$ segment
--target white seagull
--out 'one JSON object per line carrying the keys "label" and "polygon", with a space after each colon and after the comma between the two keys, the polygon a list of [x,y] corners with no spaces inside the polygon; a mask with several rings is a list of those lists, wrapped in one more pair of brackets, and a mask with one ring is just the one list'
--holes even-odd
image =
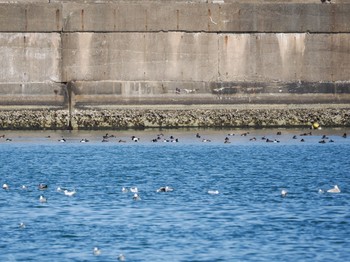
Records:
{"label": "white seagull", "polygon": [[64,190],[64,194],[67,196],[74,196],[76,193],[75,189],[72,191]]}
{"label": "white seagull", "polygon": [[133,200],[141,200],[140,196],[136,193],[133,195]]}
{"label": "white seagull", "polygon": [[47,199],[42,195],[40,195],[39,200],[41,203],[46,203],[47,201]]}
{"label": "white seagull", "polygon": [[327,190],[328,193],[340,193],[341,192],[338,186],[336,185],[335,184],[334,188]]}
{"label": "white seagull", "polygon": [[286,197],[288,193],[286,190],[282,190],[281,192],[281,196],[284,197]]}
{"label": "white seagull", "polygon": [[219,191],[217,190],[210,190],[209,189],[208,194],[210,194],[214,195],[219,194]]}
{"label": "white seagull", "polygon": [[138,188],[136,187],[131,187],[130,190],[132,193],[138,193]]}
{"label": "white seagull", "polygon": [[8,190],[9,188],[9,187],[6,183],[5,184],[4,183],[2,187],[4,190]]}
{"label": "white seagull", "polygon": [[101,250],[97,247],[94,247],[93,252],[93,253],[95,256],[99,256],[101,254]]}

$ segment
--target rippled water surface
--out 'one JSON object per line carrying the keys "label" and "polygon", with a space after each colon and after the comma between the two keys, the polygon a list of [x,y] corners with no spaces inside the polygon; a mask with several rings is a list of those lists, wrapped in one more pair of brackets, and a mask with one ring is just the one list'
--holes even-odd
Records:
{"label": "rippled water surface", "polygon": [[[333,143],[320,144],[321,132],[306,138],[304,143],[291,139],[293,132],[276,137],[281,143],[266,143],[260,138],[275,131],[250,131],[246,138],[238,135],[230,137],[231,144],[223,144],[227,131],[205,131],[201,138],[195,138],[195,132],[174,132],[180,143],[173,143],[149,142],[156,132],[137,132],[141,142],[132,142],[129,133],[124,133],[106,143],[101,143],[101,134],[92,132],[78,133],[55,133],[47,138],[48,133],[13,133],[11,141],[0,140],[0,182],[8,184],[10,189],[0,191],[0,261],[117,261],[118,255],[123,253],[127,261],[343,261],[349,260],[350,244],[350,163],[349,159],[350,138],[342,138],[337,132],[328,131]],[[141,200],[135,201],[131,192],[123,193],[122,187],[128,188],[137,186]],[[77,191],[73,198],[56,191],[58,187]],[[175,191],[163,193],[155,191],[162,186],[171,186]],[[326,193],[336,184],[341,188],[341,194]],[[37,188],[39,183],[46,183],[49,189],[41,191]],[[97,247],[102,251],[98,257],[93,254],[93,247]],[[39,203],[40,194],[48,198],[46,203]],[[78,143],[83,136],[89,139],[90,143]],[[66,137],[67,143],[57,142],[61,135]],[[288,191],[287,197],[281,197],[282,188]],[[212,140],[208,143],[202,143],[203,136]],[[209,194],[208,190],[218,190],[220,194]],[[25,223],[25,228],[20,228],[19,223]],[[249,141],[254,135],[258,141]],[[119,138],[127,143],[118,143]],[[326,191],[319,194],[319,189]]]}

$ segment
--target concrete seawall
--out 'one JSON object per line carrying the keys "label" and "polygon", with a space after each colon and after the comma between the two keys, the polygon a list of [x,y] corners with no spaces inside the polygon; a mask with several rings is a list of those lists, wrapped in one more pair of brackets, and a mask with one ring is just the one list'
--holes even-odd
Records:
{"label": "concrete seawall", "polygon": [[57,1],[32,0],[27,1],[0,1],[0,52],[2,59],[0,70],[0,106],[8,113],[15,106],[23,108],[48,106],[53,110],[66,110],[73,120],[74,110],[101,109],[125,104],[131,108],[137,105],[213,105],[262,104],[350,104],[350,0],[338,0],[325,5],[318,1],[280,0],[269,1],[247,0],[146,1]]}

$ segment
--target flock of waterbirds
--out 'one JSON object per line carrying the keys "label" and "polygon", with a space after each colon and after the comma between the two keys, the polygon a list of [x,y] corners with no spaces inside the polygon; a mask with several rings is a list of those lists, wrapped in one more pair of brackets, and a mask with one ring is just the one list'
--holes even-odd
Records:
{"label": "flock of waterbirds", "polygon": [[[276,138],[270,138],[264,135],[260,137],[254,136],[249,132],[239,133],[241,134],[229,133],[224,136],[223,143],[228,144],[232,143],[232,137],[237,136],[248,137],[250,142],[259,141],[270,143],[280,143],[281,141]],[[103,135],[101,141],[102,143],[111,142],[123,143],[132,142],[140,142],[141,138],[134,135],[131,136],[129,140],[124,138],[125,139],[118,139],[116,135],[112,135],[108,134]],[[171,135],[167,138],[163,133],[159,133],[155,137],[150,139],[149,142],[157,143],[161,142],[166,143],[177,143],[181,140]],[[312,132],[305,132],[298,135],[294,135],[290,138],[294,140],[298,140],[301,142],[306,142],[308,136],[313,136]],[[208,143],[214,140],[203,136],[199,133],[196,132],[194,141],[199,142]],[[318,143],[322,144],[335,142],[335,140],[327,135],[323,134],[319,139]],[[3,140],[7,142],[13,141],[14,140],[3,135],[0,136],[0,141]],[[62,137],[56,140],[61,143],[65,143],[69,141],[69,139]],[[91,141],[85,138],[82,138],[78,141],[81,143],[87,143]],[[281,136],[283,132],[279,131],[276,133],[276,137]],[[342,138],[347,138],[347,133],[343,133]],[[46,136],[47,140],[51,138],[51,136]]]}
{"label": "flock of waterbirds", "polygon": [[[234,136],[248,137],[250,141],[256,141],[260,140],[269,143],[281,143],[277,138],[271,139],[265,136],[259,137],[254,136],[248,132],[238,134],[228,133],[224,138],[223,143],[227,144],[231,142]],[[131,136],[129,142],[125,139],[119,139],[114,135],[107,134],[103,136],[101,142],[113,142],[124,143],[131,142],[136,143],[142,140],[138,136]],[[162,132],[150,140],[150,142],[157,143],[161,142],[166,143],[177,143],[181,140],[172,136],[166,137]],[[139,191],[138,187],[122,187],[121,192],[124,193],[132,192],[132,200],[137,201],[142,200]],[[74,197],[78,192],[74,189],[71,190],[66,188],[57,187],[56,191],[68,197]],[[337,184],[334,187],[327,190],[321,189],[317,190],[319,194],[328,193],[340,193],[341,191]],[[195,141],[199,141],[207,144],[213,140],[205,137],[198,132],[194,136]],[[300,142],[306,142],[306,136],[313,136],[312,132],[308,132],[306,133],[302,133],[298,136],[293,134],[292,139],[300,139]],[[322,144],[335,142],[334,140],[326,135],[323,135],[318,142]],[[174,189],[168,186],[163,186],[155,190],[159,193],[164,192],[172,192]],[[102,252],[100,248],[94,246],[92,255],[99,256]],[[42,194],[38,198],[39,203],[44,204],[48,202],[48,199]],[[43,191],[47,190],[49,185],[41,183],[38,186],[38,190]],[[281,189],[280,196],[283,198],[287,197],[289,192],[285,189]],[[221,193],[217,190],[213,190],[211,189],[206,192],[211,195],[217,195]],[[1,134],[0,139],[9,142],[14,140]],[[12,189],[7,183],[3,183],[2,189],[8,191]],[[124,254],[120,254],[117,259],[120,261],[126,261]],[[65,143],[70,140],[62,137],[57,141],[61,143]],[[90,142],[87,138],[82,138],[79,143],[86,143]],[[23,222],[19,223],[19,228],[23,229],[27,226]],[[26,190],[29,188],[25,185],[21,186],[21,190]],[[347,138],[347,134],[345,133],[340,137]],[[278,136],[283,134],[279,131],[275,135]],[[51,138],[51,136],[47,136],[46,138]]]}
{"label": "flock of waterbirds", "polygon": [[[132,199],[135,201],[140,201],[141,199],[138,188],[134,186],[135,187],[122,187],[121,192],[124,193],[129,193],[129,192],[133,193]],[[56,188],[56,192],[61,193],[66,196],[71,197],[75,196],[77,192],[75,189],[71,190],[59,186],[59,187]],[[164,192],[172,192],[174,189],[168,186],[161,186],[163,187],[159,187],[156,191],[157,193]],[[38,184],[37,189],[41,192],[48,190],[49,186],[47,184],[42,183]],[[48,200],[44,195],[42,192],[39,197],[38,202],[41,204],[45,204],[49,201]],[[99,247],[94,247],[93,250],[93,255],[97,256],[101,255],[102,251]],[[5,183],[2,185],[2,189],[6,191],[10,191],[12,188],[9,184]],[[125,255],[121,253],[117,258],[120,261],[124,261],[126,260]],[[22,229],[26,228],[26,224],[22,222],[21,221],[18,225],[19,228]],[[23,185],[19,188],[22,190],[28,190],[29,186]],[[210,195],[212,191],[209,190],[208,192]],[[218,195],[218,191],[214,191],[217,192]]]}

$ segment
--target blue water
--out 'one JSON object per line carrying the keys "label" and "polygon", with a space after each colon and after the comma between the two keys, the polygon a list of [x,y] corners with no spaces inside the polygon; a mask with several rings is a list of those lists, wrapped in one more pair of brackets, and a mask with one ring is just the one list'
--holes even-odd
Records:
{"label": "blue water", "polygon": [[[223,144],[221,138],[211,143],[190,142],[178,143],[102,143],[98,140],[83,144],[73,134],[72,139],[66,143],[36,138],[18,137],[19,142],[0,142],[0,182],[9,184],[10,190],[0,190],[0,261],[116,261],[119,254],[123,253],[128,261],[347,261],[350,254],[350,163],[349,159],[350,139],[337,138],[335,143],[318,144],[319,137],[310,137],[306,143],[300,143],[281,136],[281,143],[248,142],[241,139],[235,143]],[[121,188],[137,186],[142,200],[133,201],[133,193],[122,193]],[[327,190],[336,184],[342,189],[340,194],[318,193],[319,189]],[[77,192],[75,196],[69,197],[57,191],[57,187],[64,187]],[[174,192],[156,193],[158,188],[166,185],[174,188]],[[38,191],[38,183],[48,184],[48,190]],[[93,247],[99,247],[102,252],[98,257],[93,254]],[[48,198],[47,204],[38,202],[40,194]],[[283,188],[288,191],[287,197],[282,198],[280,193]],[[219,195],[208,194],[208,190],[219,190]],[[18,227],[21,222],[25,224],[25,228]],[[20,188],[26,184],[26,191]]]}

